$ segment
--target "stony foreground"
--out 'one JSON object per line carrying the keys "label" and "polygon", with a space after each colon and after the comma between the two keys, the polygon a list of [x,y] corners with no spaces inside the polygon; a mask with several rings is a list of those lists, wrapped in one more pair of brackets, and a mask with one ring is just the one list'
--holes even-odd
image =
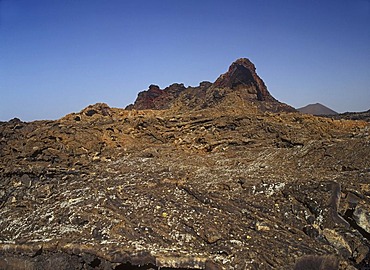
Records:
{"label": "stony foreground", "polygon": [[132,111],[112,109],[102,103],[89,107],[77,114],[71,114],[57,121],[41,121],[25,123],[16,119],[0,125],[0,269],[294,269],[307,269],[309,263],[320,269],[364,269],[369,265],[370,217],[370,141],[369,123],[320,118],[294,113],[249,113],[214,110],[202,110],[176,114],[165,111]]}

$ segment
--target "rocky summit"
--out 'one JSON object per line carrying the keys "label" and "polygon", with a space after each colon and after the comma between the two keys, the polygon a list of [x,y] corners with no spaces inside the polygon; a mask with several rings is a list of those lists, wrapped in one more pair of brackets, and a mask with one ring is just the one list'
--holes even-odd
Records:
{"label": "rocky summit", "polygon": [[182,84],[174,84],[162,90],[157,85],[151,85],[148,90],[140,92],[137,99],[134,104],[127,106],[126,109],[144,110],[149,109],[159,110],[164,109],[170,109],[174,111],[185,111],[197,109],[214,108],[220,109],[221,108],[229,110],[236,109],[253,112],[257,110],[261,111],[280,112],[292,112],[296,110],[288,105],[280,102],[273,98],[262,79],[257,75],[255,66],[251,61],[245,58],[241,58],[234,62],[226,73],[221,75],[214,83],[203,81],[196,87],[186,87]]}
{"label": "rocky summit", "polygon": [[196,87],[185,87],[181,84],[174,84],[162,90],[153,85],[146,91],[140,93],[134,104],[125,109],[112,108],[102,103],[91,105],[77,113],[71,113],[56,121],[23,122],[18,119],[0,123],[0,269],[277,269],[368,269],[370,257],[370,122],[317,117],[300,113],[273,98],[260,78],[256,75],[254,66],[248,59],[239,59],[213,83],[205,82]]}

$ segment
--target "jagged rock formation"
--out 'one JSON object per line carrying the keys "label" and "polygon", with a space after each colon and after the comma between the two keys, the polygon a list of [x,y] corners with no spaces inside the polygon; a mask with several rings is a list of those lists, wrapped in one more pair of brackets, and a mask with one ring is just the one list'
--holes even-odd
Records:
{"label": "jagged rock formation", "polygon": [[218,108],[222,107],[227,108],[233,107],[247,111],[256,111],[254,110],[277,112],[281,111],[290,112],[296,111],[295,109],[285,104],[278,101],[272,97],[262,79],[257,75],[255,66],[251,61],[245,58],[241,58],[234,62],[226,73],[221,75],[213,84],[209,82],[203,82],[197,87],[190,87],[186,88],[183,84],[174,84],[162,90],[157,86],[151,85],[147,91],[140,92],[137,99],[133,105],[129,105],[126,109],[134,109],[138,110],[153,109],[157,110],[166,109],[179,110],[184,111],[216,107]]}
{"label": "jagged rock formation", "polygon": [[266,101],[277,102],[271,95],[268,91],[267,88],[261,78],[257,75],[255,66],[250,60],[245,58],[241,58],[234,62],[229,68],[228,72],[220,76],[215,82],[213,86],[216,88],[229,88],[234,90],[241,89],[248,92],[250,100]]}
{"label": "jagged rock formation", "polygon": [[302,113],[315,115],[318,116],[323,116],[328,115],[333,116],[331,115],[335,115],[339,114],[335,111],[319,103],[314,103],[316,104],[310,104],[306,106],[297,109],[297,110]]}
{"label": "jagged rock formation", "polygon": [[184,85],[175,83],[166,88],[162,90],[156,85],[150,85],[147,91],[140,92],[137,99],[133,105],[129,105],[126,109],[134,109],[139,110],[152,109],[161,110],[165,109],[169,109],[176,98],[186,89]]}
{"label": "jagged rock formation", "polygon": [[[288,269],[304,269],[309,266],[319,269],[325,266],[335,269],[365,269],[369,264],[370,212],[370,127],[368,122],[329,119],[296,113],[275,113],[245,109],[248,105],[237,110],[225,109],[232,95],[229,82],[230,71],[218,82],[227,93],[222,101],[213,101],[212,106],[200,109],[214,84],[204,83],[198,97],[191,95],[196,102],[196,109],[182,110],[192,105],[184,102],[191,89],[183,89],[176,99],[169,98],[164,104],[171,104],[167,110],[126,110],[113,108],[101,103],[90,106],[78,113],[73,113],[55,121],[38,121],[26,123],[16,119],[0,124],[0,269]],[[255,100],[264,95],[255,78],[253,83],[246,81],[231,87],[244,89],[245,85],[252,85],[256,92],[243,94]],[[152,103],[159,108],[161,103],[152,95]]]}

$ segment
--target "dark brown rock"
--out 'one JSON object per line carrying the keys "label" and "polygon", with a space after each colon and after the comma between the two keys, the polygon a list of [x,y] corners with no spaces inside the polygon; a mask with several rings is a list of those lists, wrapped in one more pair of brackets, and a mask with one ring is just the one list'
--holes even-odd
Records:
{"label": "dark brown rock", "polygon": [[228,72],[222,75],[214,82],[213,87],[216,88],[229,88],[233,90],[238,90],[247,91],[251,100],[277,102],[271,95],[268,91],[266,86],[262,79],[257,75],[255,66],[250,60],[245,58],[241,58],[234,62],[229,68]]}
{"label": "dark brown rock", "polygon": [[318,270],[338,270],[339,268],[339,262],[337,258],[333,256],[306,256],[299,259],[294,268],[294,270],[309,270],[307,269],[313,270],[317,269]]}
{"label": "dark brown rock", "polygon": [[[337,120],[294,113],[262,111],[262,106],[282,105],[268,99],[258,100],[258,95],[248,92],[248,87],[259,87],[254,74],[244,79],[242,84],[216,88],[206,81],[193,89],[175,85],[163,90],[152,87],[152,100],[156,107],[168,103],[167,97],[178,95],[166,110],[127,110],[112,108],[105,104],[92,105],[78,113],[72,113],[56,121],[15,122],[0,122],[0,269],[132,269],[149,268],[190,269],[292,269],[307,256],[313,256],[313,267],[336,267],[338,261],[339,269],[361,268],[369,265],[368,206],[370,202],[370,143],[368,122]],[[225,81],[225,85],[244,74],[244,66],[240,74]]]}
{"label": "dark brown rock", "polygon": [[138,110],[153,109],[160,110],[165,109],[169,109],[174,101],[180,94],[185,88],[183,84],[173,84],[168,87],[162,90],[156,85],[150,85],[148,90],[140,92],[137,99],[134,104],[126,107],[126,109],[134,109]]}
{"label": "dark brown rock", "polygon": [[[90,117],[96,114],[99,114],[103,116],[110,116],[111,114],[111,110],[109,106],[107,104],[103,103],[96,103],[98,104],[91,105],[84,109],[81,113],[85,114],[85,115]],[[79,121],[78,119],[77,121]],[[75,119],[76,121],[76,118]]]}
{"label": "dark brown rock", "polygon": [[162,90],[157,86],[151,85],[147,91],[140,92],[137,99],[133,105],[129,105],[126,109],[144,110],[149,109],[161,110],[170,108],[174,110],[188,110],[212,108],[223,106],[233,108],[237,110],[244,110],[253,111],[257,110],[274,112],[285,111],[294,113],[295,109],[285,104],[278,101],[272,97],[263,81],[257,74],[254,64],[244,57],[234,62],[226,73],[221,75],[213,84],[208,82],[201,82],[198,87],[186,87],[182,84],[174,84]]}

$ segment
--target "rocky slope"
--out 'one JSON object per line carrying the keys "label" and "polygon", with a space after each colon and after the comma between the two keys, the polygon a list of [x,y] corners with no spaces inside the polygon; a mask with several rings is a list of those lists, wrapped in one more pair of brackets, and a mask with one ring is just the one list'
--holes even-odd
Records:
{"label": "rocky slope", "polygon": [[[145,269],[307,269],[308,265],[314,265],[318,269],[364,269],[369,265],[370,217],[370,125],[366,122],[327,119],[291,112],[271,113],[265,109],[282,107],[268,96],[256,78],[251,84],[248,79],[240,85],[229,85],[230,70],[213,84],[203,83],[205,94],[199,97],[193,109],[184,102],[189,88],[174,92],[177,98],[168,98],[168,109],[164,110],[129,110],[111,108],[105,104],[95,104],[77,113],[70,114],[56,121],[38,121],[26,123],[16,119],[0,125],[0,269]],[[221,101],[213,100],[210,107],[200,109],[207,99],[210,89],[225,89],[225,94]],[[246,85],[253,85],[255,93],[242,93],[237,89],[246,89]],[[244,100],[239,105],[226,109],[231,100]]]}

